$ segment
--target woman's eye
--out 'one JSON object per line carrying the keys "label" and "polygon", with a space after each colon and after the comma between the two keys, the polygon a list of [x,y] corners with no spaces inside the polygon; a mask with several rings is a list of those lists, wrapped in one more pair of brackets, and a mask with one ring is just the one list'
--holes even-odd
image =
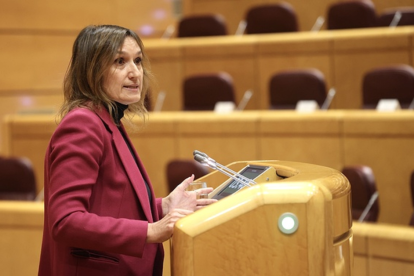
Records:
{"label": "woman's eye", "polygon": [[140,57],[138,58],[137,58],[133,61],[135,61],[135,64],[141,64],[142,60],[142,58]]}
{"label": "woman's eye", "polygon": [[118,65],[123,65],[125,62],[123,58],[119,58],[115,60],[115,63]]}

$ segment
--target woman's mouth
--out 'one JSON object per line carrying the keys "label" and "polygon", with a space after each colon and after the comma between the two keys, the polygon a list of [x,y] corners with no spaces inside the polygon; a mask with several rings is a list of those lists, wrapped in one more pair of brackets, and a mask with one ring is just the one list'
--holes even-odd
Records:
{"label": "woman's mouth", "polygon": [[131,85],[129,86],[124,86],[124,88],[132,90],[136,90],[140,87],[137,85]]}

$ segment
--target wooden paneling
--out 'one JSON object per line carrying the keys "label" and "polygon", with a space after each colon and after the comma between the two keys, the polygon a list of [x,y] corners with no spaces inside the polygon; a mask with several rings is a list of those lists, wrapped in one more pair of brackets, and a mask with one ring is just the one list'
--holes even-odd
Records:
{"label": "wooden paneling", "polygon": [[[353,226],[354,240],[355,266],[355,275],[368,276],[375,276],[398,275],[407,276],[414,274],[414,253],[413,255],[414,228],[407,226],[399,226],[383,224],[363,223],[354,222]],[[361,241],[364,241],[366,250],[360,250]]]}
{"label": "wooden paneling", "polygon": [[[402,111],[391,113],[382,113],[374,111],[332,111],[309,113],[298,113],[294,111],[247,111],[228,114],[216,114],[209,112],[171,112],[151,113],[146,127],[141,130],[127,126],[132,140],[150,176],[157,196],[165,196],[167,192],[165,169],[167,162],[174,158],[192,159],[193,150],[204,151],[223,165],[236,161],[261,160],[286,160],[321,165],[339,170],[348,165],[367,165],[373,169],[379,193],[380,213],[379,222],[407,225],[412,212],[409,184],[411,173],[414,169],[414,114],[410,111]],[[28,156],[34,164],[40,191],[43,186],[43,163],[46,147],[56,125],[54,115],[33,116],[15,115],[9,117],[5,124],[5,145],[7,155]],[[140,123],[134,119],[134,124]]]}
{"label": "wooden paneling", "polygon": [[340,121],[337,113],[321,114],[322,113],[314,114],[294,114],[287,112],[266,113],[261,116],[259,124],[259,137],[260,159],[266,160],[269,159],[290,160],[321,165],[341,170],[343,165],[342,158],[341,132]]}
{"label": "wooden paneling", "polygon": [[348,108],[358,109],[362,107],[362,88],[363,78],[366,72],[376,67],[398,64],[405,64],[414,65],[411,63],[410,42],[410,38],[406,36],[406,31],[411,30],[406,28],[402,28],[400,33],[396,33],[391,30],[383,29],[382,36],[373,36],[372,33],[359,33],[352,37],[348,35],[347,31],[338,31],[337,36],[333,41],[333,67],[331,71],[335,72],[334,77],[334,83],[337,93],[334,102],[335,108]]}
{"label": "wooden paneling", "polygon": [[[379,201],[380,206],[379,221],[390,223],[408,224],[413,211],[412,207],[409,183],[411,173],[414,169],[414,129],[412,124],[408,118],[412,115],[408,112],[398,113],[390,117],[385,114],[377,114],[375,117],[362,111],[344,115],[344,162],[347,164],[368,164],[373,170],[380,196]],[[398,174],[399,182],[404,185],[396,187],[397,183],[396,174]]]}
{"label": "wooden paneling", "polygon": [[[156,98],[160,91],[165,91],[166,95],[162,111],[178,111],[182,109],[182,82],[186,76],[198,73],[225,71],[231,75],[234,81],[237,104],[241,100],[245,92],[251,88],[253,95],[246,107],[247,110],[268,109],[268,88],[270,76],[282,70],[311,67],[319,69],[325,76],[328,88],[335,87],[337,92],[333,100],[331,109],[345,109],[360,108],[362,78],[366,71],[377,66],[400,63],[413,65],[413,51],[414,27],[402,27],[391,30],[382,28],[359,30],[333,31],[325,31],[317,33],[303,32],[296,34],[279,34],[244,36],[233,36],[206,38],[173,39],[169,40],[144,38],[144,44],[152,65],[152,71],[156,80],[152,88],[152,105],[154,106]],[[6,114],[20,111],[55,112],[61,104],[63,77],[69,62],[71,49],[75,34],[33,33],[12,34],[2,33],[0,28],[0,48],[1,56],[0,69],[4,74],[0,86],[1,118]]]}
{"label": "wooden paneling", "polygon": [[311,34],[302,34],[302,39],[298,40],[296,35],[286,34],[283,38],[271,36],[264,36],[258,44],[258,54],[257,58],[258,68],[258,72],[257,76],[259,88],[255,95],[260,101],[256,108],[263,109],[269,109],[270,102],[269,95],[269,85],[271,77],[275,74],[285,70],[291,70],[307,68],[316,68],[324,74],[328,88],[331,84],[331,55],[330,51],[331,39],[330,35],[320,35],[317,39]]}
{"label": "wooden paneling", "polygon": [[[2,275],[13,276],[31,276],[38,275],[40,257],[43,232],[44,216],[44,206],[43,202],[32,202],[10,201],[0,200],[0,265]],[[169,241],[163,242],[165,254],[163,275],[170,276],[170,246]]]}
{"label": "wooden paneling", "polygon": [[0,203],[0,265],[2,269],[2,274],[10,276],[33,275],[37,275],[39,263],[43,229],[43,202],[12,202],[2,200]]}
{"label": "wooden paneling", "polygon": [[[173,243],[173,275],[312,275],[326,275],[335,270],[335,275],[351,275],[352,259],[352,246],[350,242],[350,208],[346,203],[350,201],[350,187],[346,178],[336,170],[319,166],[294,162],[276,161],[267,161],[263,162],[241,162],[245,166],[249,164],[268,165],[277,171],[281,168],[297,172],[297,174],[288,178],[254,186],[221,200],[210,206],[182,219],[175,225]],[[293,235],[282,234],[277,225],[276,219],[286,212],[291,212],[297,216],[299,227]],[[349,208],[338,210],[332,201],[340,201]],[[213,174],[203,177],[203,181],[209,182]],[[208,256],[212,264],[202,261]],[[220,265],[224,261],[226,265]]]}
{"label": "wooden paneling", "polygon": [[[29,32],[33,33],[50,32],[57,36],[70,33],[75,34],[84,27],[91,24],[114,24],[124,26],[134,30],[145,36],[149,35],[155,37],[160,37],[168,25],[175,24],[176,19],[173,13],[171,1],[161,1],[163,0],[147,1],[119,0],[115,1],[105,0],[90,0],[86,1],[78,0],[69,1],[57,0],[53,1],[47,0],[26,1],[22,0],[11,1],[1,0],[0,3],[2,7],[0,14],[0,32],[11,32],[16,33]],[[151,33],[144,32],[145,29]]]}

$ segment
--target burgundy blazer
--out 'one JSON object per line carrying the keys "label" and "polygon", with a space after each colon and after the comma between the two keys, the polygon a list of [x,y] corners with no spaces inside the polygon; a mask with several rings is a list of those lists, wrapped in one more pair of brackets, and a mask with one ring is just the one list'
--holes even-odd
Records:
{"label": "burgundy blazer", "polygon": [[[161,244],[146,244],[148,223],[156,221],[162,217],[161,198],[156,199],[148,176],[136,152],[139,168],[121,134],[105,109],[96,112],[83,108],[77,108],[67,114],[57,128],[50,141],[45,157],[45,208],[43,240],[39,271],[39,276],[126,275],[162,275],[162,271],[164,252]],[[153,200],[151,205],[144,180],[149,184]]]}

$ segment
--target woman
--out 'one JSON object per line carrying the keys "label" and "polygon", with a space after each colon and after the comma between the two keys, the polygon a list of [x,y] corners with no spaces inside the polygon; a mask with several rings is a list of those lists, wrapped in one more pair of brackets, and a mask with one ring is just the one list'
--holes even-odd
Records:
{"label": "woman", "polygon": [[[196,193],[184,191],[195,176],[188,177],[171,194],[164,198],[156,198],[147,174],[120,121],[126,110],[130,113],[145,116],[144,100],[147,92],[150,73],[147,69],[148,63],[141,40],[133,31],[118,26],[105,25],[87,27],[81,31],[74,43],[71,62],[64,80],[64,94],[65,100],[61,110],[62,119],[50,141],[45,160],[45,221],[39,275],[55,276],[76,275],[162,275],[163,254],[162,243],[170,238],[176,221],[197,209],[212,203],[212,199],[196,199]],[[209,188],[202,193],[213,190]]]}

